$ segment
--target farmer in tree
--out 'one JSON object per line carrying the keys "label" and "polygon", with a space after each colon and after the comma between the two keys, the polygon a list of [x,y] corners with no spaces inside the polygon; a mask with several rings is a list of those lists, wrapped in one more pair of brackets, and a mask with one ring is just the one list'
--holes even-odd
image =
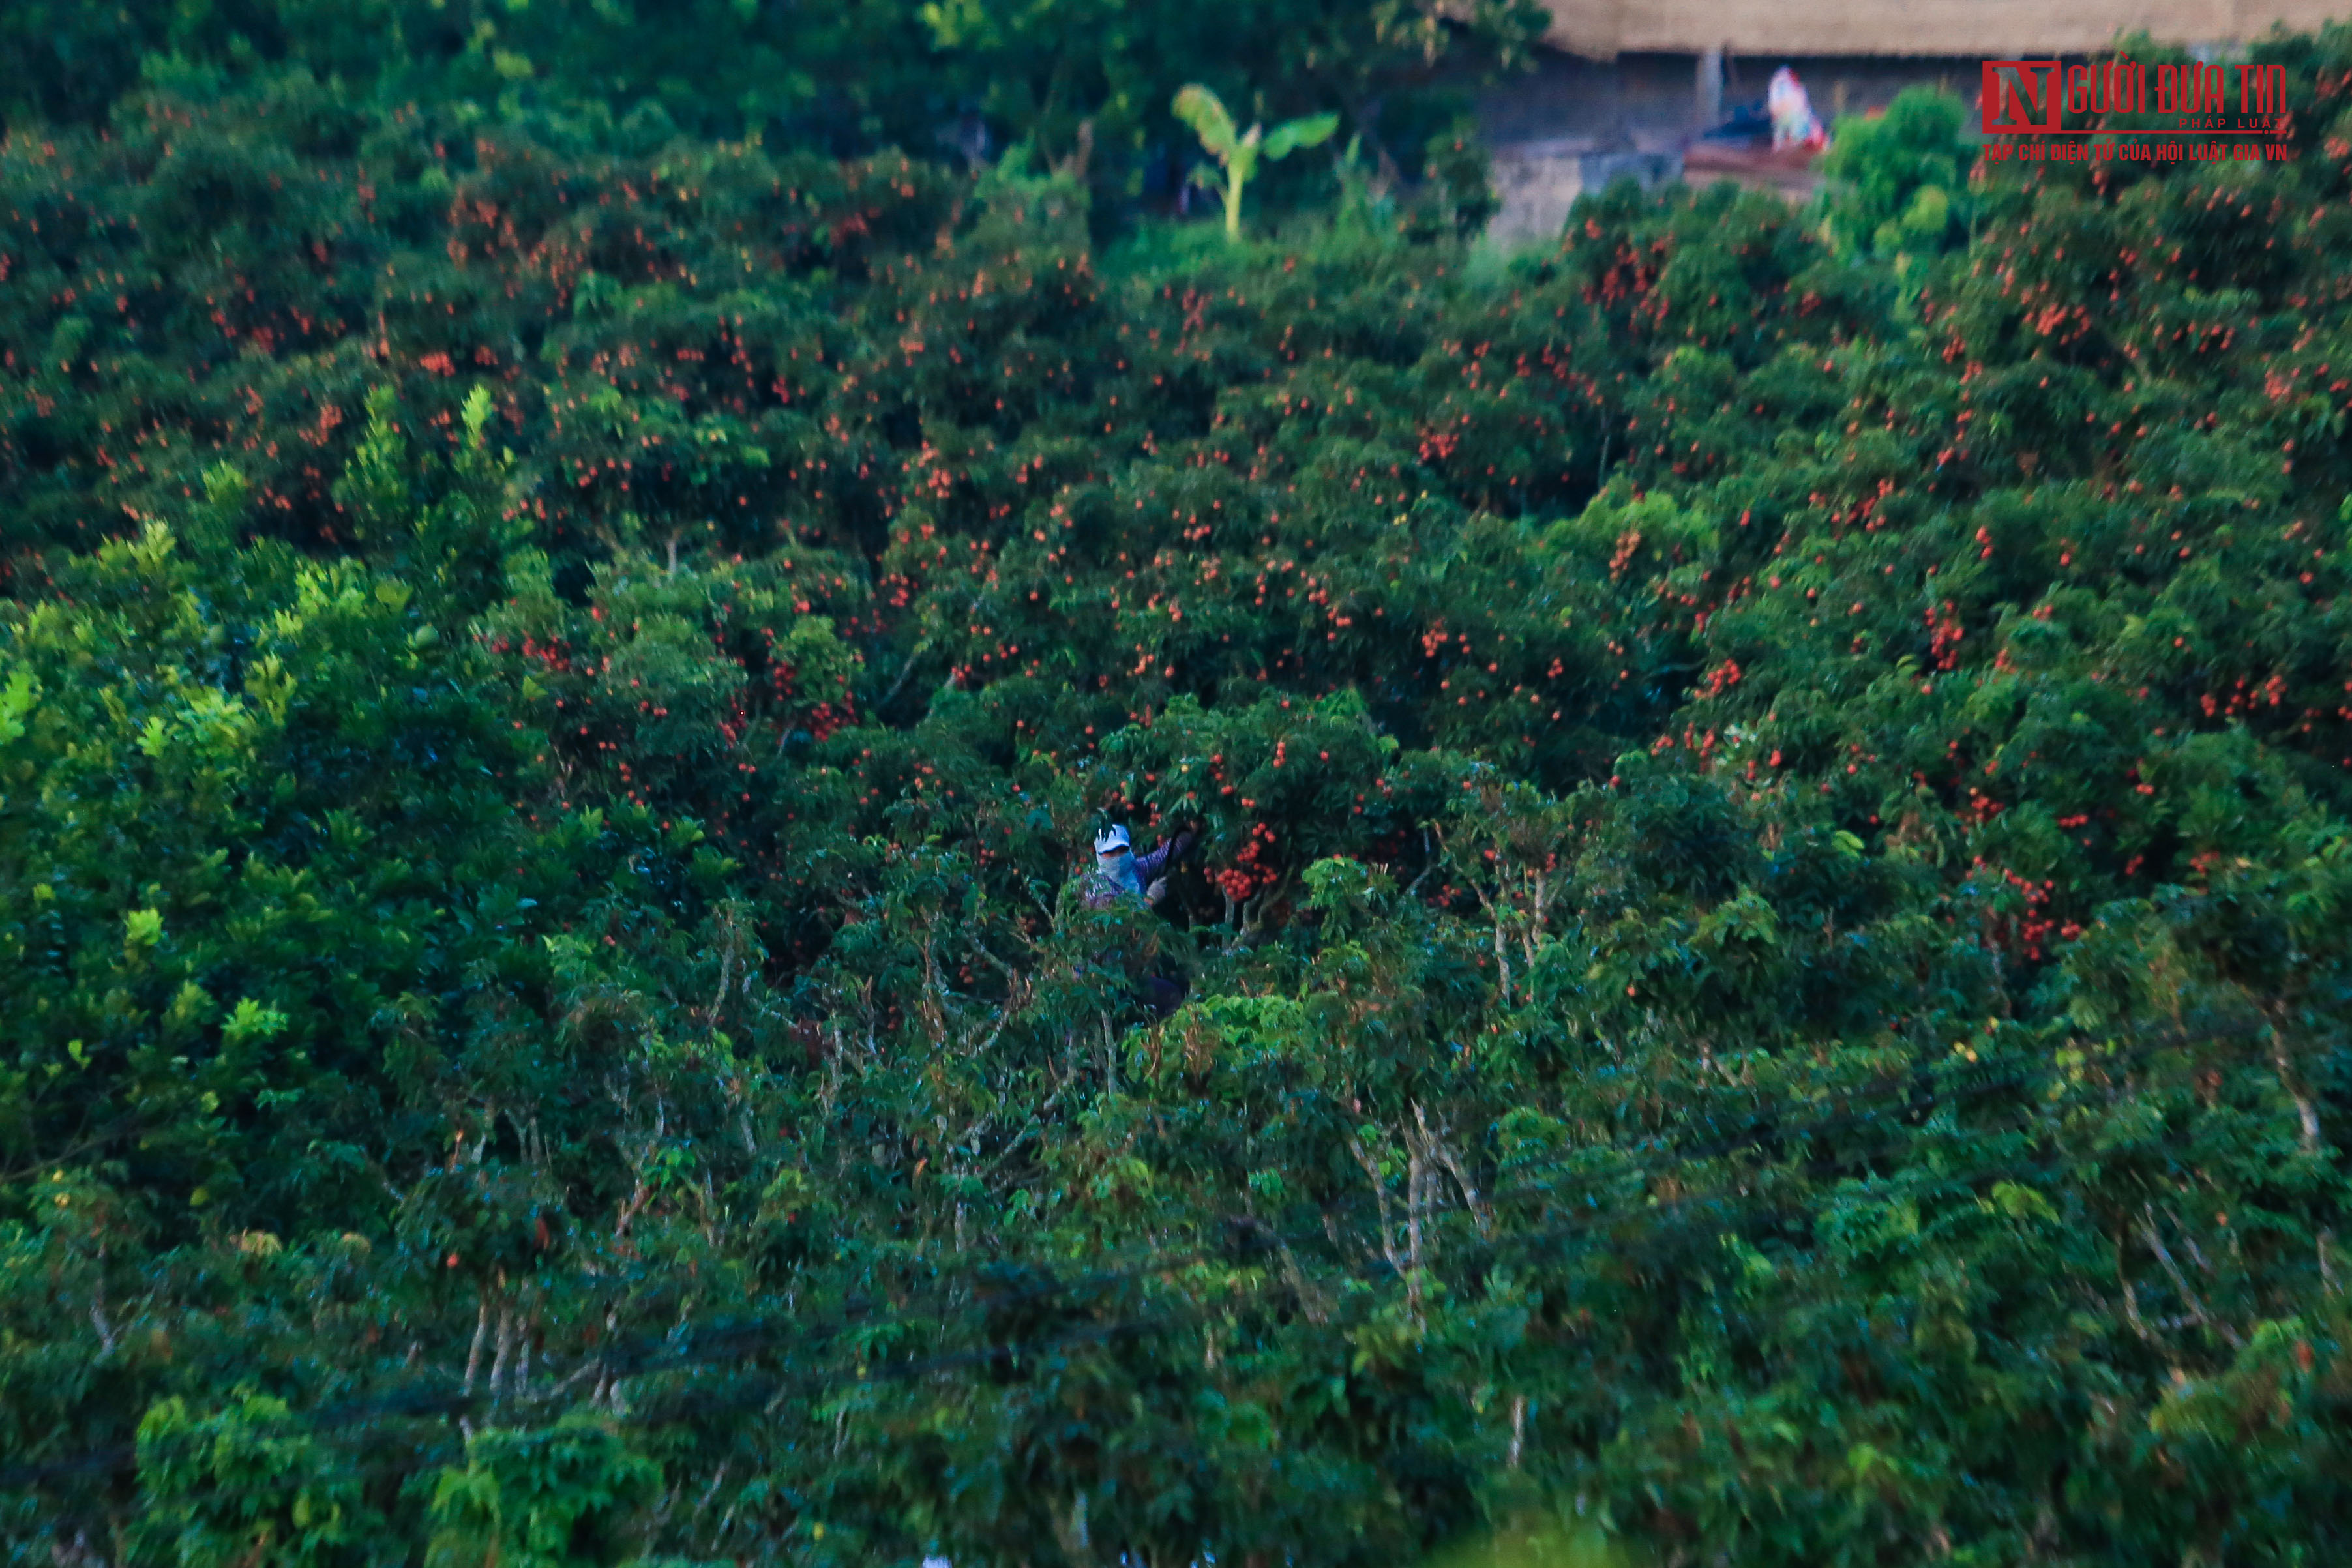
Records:
{"label": "farmer in tree", "polygon": [[[1122,824],[1113,824],[1096,837],[1096,869],[1086,879],[1080,896],[1088,908],[1109,909],[1127,898],[1139,899],[1146,905],[1156,904],[1166,893],[1166,874],[1191,847],[1196,835],[1184,830],[1140,857],[1132,852],[1129,830]],[[1157,1018],[1170,1018],[1181,1004],[1188,988],[1181,975],[1161,972],[1158,966],[1160,942],[1154,937],[1146,939],[1142,951],[1129,956],[1129,978],[1135,982],[1135,997]]]}
{"label": "farmer in tree", "polygon": [[1108,908],[1123,896],[1139,896],[1147,904],[1156,904],[1166,893],[1166,873],[1190,848],[1196,835],[1185,830],[1140,857],[1132,853],[1129,831],[1124,824],[1114,824],[1097,835],[1095,843],[1097,865],[1081,895],[1088,908]]}

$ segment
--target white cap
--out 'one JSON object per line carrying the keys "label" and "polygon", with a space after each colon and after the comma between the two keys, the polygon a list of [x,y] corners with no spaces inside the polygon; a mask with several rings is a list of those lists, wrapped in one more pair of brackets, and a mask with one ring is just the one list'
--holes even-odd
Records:
{"label": "white cap", "polygon": [[1097,855],[1107,855],[1129,849],[1131,843],[1128,829],[1122,825],[1114,825],[1097,835],[1095,841],[1095,850]]}

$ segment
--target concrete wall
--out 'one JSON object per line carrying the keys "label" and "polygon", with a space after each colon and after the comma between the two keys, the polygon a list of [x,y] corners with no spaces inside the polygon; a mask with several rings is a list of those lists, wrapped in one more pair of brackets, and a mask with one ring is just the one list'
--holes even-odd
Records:
{"label": "concrete wall", "polygon": [[2144,31],[2161,43],[2207,45],[2261,37],[2276,23],[2302,32],[2352,15],[2352,0],[2076,0],[2072,5],[2045,0],[1546,0],[1554,18],[1549,42],[1590,57],[1609,59],[1624,51],[1690,55],[1715,48],[1753,55],[2014,57],[2086,53],[2105,47],[2120,35]]}
{"label": "concrete wall", "polygon": [[1646,187],[1679,175],[1682,159],[1676,152],[1601,149],[1590,136],[1507,144],[1495,149],[1492,178],[1501,206],[1485,232],[1487,243],[1506,252],[1534,246],[1547,248],[1557,246],[1574,200],[1585,192],[1603,190],[1620,178],[1629,178]]}

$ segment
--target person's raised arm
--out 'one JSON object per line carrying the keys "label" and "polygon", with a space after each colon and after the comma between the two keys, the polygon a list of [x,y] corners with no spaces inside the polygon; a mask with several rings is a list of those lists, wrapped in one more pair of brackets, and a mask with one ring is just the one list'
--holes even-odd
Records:
{"label": "person's raised arm", "polygon": [[1188,851],[1195,837],[1187,830],[1163,841],[1148,853],[1136,857],[1136,868],[1139,877],[1147,883],[1161,876]]}

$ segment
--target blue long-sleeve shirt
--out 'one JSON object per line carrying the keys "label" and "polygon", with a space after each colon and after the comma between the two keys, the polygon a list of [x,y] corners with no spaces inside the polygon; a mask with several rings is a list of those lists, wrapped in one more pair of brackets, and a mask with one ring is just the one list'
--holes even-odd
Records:
{"label": "blue long-sleeve shirt", "polygon": [[1099,859],[1083,897],[1090,908],[1107,908],[1120,896],[1130,894],[1139,898],[1144,897],[1150,882],[1160,877],[1186,845],[1189,835],[1180,834],[1177,838],[1163,841],[1147,853],[1121,855],[1115,866],[1106,868]]}

